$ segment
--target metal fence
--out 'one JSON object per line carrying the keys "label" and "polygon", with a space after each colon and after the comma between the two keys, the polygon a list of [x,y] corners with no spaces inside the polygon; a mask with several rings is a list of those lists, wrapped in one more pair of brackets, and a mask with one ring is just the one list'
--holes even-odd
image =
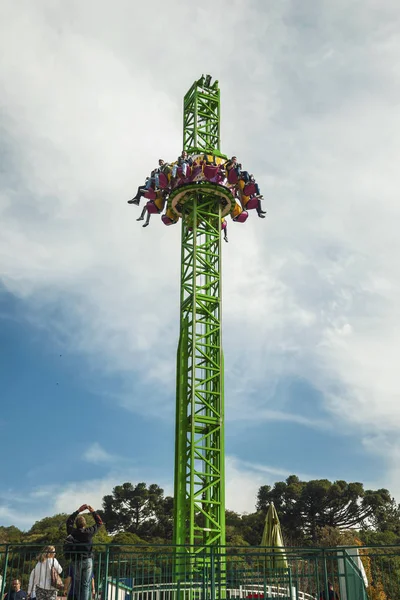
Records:
{"label": "metal fence", "polygon": [[[198,553],[192,554],[181,547],[179,552],[172,546],[93,545],[93,577],[94,599],[99,600],[205,600],[234,599],[267,600],[274,598],[285,600],[310,600],[329,599],[329,584],[342,600],[400,600],[400,547],[394,546],[369,547],[311,548],[286,548],[285,553],[287,568],[272,567],[276,556],[273,549],[261,547],[215,548],[208,549],[207,556]],[[30,575],[37,562],[37,557],[42,549],[40,545],[0,545],[0,598],[11,589],[13,579],[19,579],[23,589],[27,590]],[[79,556],[64,556],[62,547],[55,546],[57,558],[63,568],[62,578],[72,571],[78,572],[80,568]],[[82,600],[82,591],[70,587],[57,593],[62,597],[66,595],[72,600]]]}

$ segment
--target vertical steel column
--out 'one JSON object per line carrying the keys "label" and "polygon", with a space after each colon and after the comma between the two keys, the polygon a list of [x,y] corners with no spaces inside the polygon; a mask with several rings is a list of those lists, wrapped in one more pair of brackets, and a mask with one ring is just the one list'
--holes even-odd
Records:
{"label": "vertical steel column", "polygon": [[[175,571],[178,582],[186,577],[208,572],[206,566],[210,564],[211,548],[215,546],[219,549],[219,575],[225,577],[225,493],[223,360],[221,326],[221,200],[209,187],[205,190],[200,183],[196,191],[188,191],[182,210],[181,282],[180,315],[180,335],[177,358],[177,378],[174,513],[174,542],[177,546],[175,561]],[[190,154],[212,154],[220,157],[220,98],[217,82],[212,87],[202,78],[194,83],[184,98],[184,149]]]}
{"label": "vertical steel column", "polygon": [[221,209],[217,198],[209,193],[199,191],[186,200],[182,228],[181,315],[181,330],[178,351],[176,444],[175,467],[175,526],[174,544],[187,545],[192,555],[203,552],[205,546],[225,546],[224,400],[223,395],[223,366],[221,324],[221,234],[220,229]]}

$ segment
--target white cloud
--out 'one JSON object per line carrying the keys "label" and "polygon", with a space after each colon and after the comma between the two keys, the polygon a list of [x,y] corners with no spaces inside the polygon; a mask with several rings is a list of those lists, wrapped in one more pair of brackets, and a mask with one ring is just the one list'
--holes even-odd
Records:
{"label": "white cloud", "polygon": [[83,459],[88,462],[95,464],[107,464],[116,462],[120,462],[121,458],[116,455],[111,454],[104,449],[98,442],[95,442],[89,446],[83,455]]}
{"label": "white cloud", "polygon": [[[149,414],[163,414],[166,389],[174,389],[178,315],[179,229],[165,228],[155,218],[147,231],[135,224],[136,211],[124,203],[161,154],[168,159],[178,154],[181,138],[181,96],[199,73],[209,71],[220,79],[223,103],[223,150],[237,153],[260,180],[271,213],[265,223],[253,217],[243,227],[229,222],[230,243],[224,249],[224,314],[228,417],[235,418],[244,411],[257,417],[286,418],[283,411],[272,406],[277,382],[284,376],[302,376],[319,389],[332,423],[359,435],[392,431],[400,426],[398,362],[400,282],[398,255],[400,120],[397,68],[400,46],[396,26],[400,15],[397,3],[389,2],[377,13],[372,2],[350,8],[343,3],[326,4],[318,12],[286,2],[278,3],[212,4],[212,19],[207,6],[156,3],[135,6],[126,2],[53,4],[43,0],[20,9],[15,3],[2,5],[0,15],[0,85],[5,91],[0,100],[4,171],[0,184],[0,272],[7,289],[26,300],[30,318],[49,328],[67,344],[107,372],[123,374],[126,392],[116,396],[121,405]],[[324,423],[301,414],[287,414],[286,419],[317,427]],[[138,380],[157,390],[145,400],[133,391]],[[56,323],[49,319],[48,309],[56,305],[63,313]],[[101,447],[92,449],[92,460],[109,460]],[[132,23],[152,23],[152,40],[149,44],[147,27],[137,26],[132,36]]]}
{"label": "white cloud", "polygon": [[98,509],[101,508],[102,499],[105,494],[110,494],[113,487],[121,483],[111,477],[105,479],[91,480],[83,482],[70,482],[55,495],[53,501],[54,513],[64,512],[69,514],[78,509],[80,505],[86,503]]}
{"label": "white cloud", "polygon": [[[24,498],[25,507],[10,508],[9,504],[0,508],[0,517],[4,523],[11,523],[24,529],[29,529],[35,521],[47,516],[59,513],[71,513],[84,503],[89,504],[98,509],[102,507],[102,498],[111,493],[113,488],[125,481],[138,482],[146,479],[143,468],[139,470],[128,468],[118,469],[112,468],[100,478],[41,486],[35,489]],[[266,466],[240,461],[236,456],[228,456],[226,460],[226,502],[227,508],[240,512],[253,512],[255,508],[256,497],[259,486],[267,483],[271,483],[276,475],[280,477],[287,476],[286,471]],[[166,480],[162,473],[154,476],[167,495],[173,495],[173,482]],[[13,496],[11,491],[7,498],[2,494],[2,500],[12,501]]]}
{"label": "white cloud", "polygon": [[11,508],[7,506],[0,506],[0,518],[3,523],[8,523],[12,525],[16,526],[22,529],[30,528],[36,519],[34,513],[26,513],[26,512]]}
{"label": "white cloud", "polygon": [[239,513],[246,512],[250,513],[255,511],[256,498],[258,489],[261,485],[265,484],[265,476],[249,468],[242,468],[240,463],[236,457],[231,456],[226,458],[226,505],[227,509],[232,510]]}

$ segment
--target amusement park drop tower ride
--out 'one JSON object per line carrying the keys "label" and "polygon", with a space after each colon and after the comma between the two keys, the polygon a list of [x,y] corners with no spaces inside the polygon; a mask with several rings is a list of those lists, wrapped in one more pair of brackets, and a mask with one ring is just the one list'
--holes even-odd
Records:
{"label": "amusement park drop tower ride", "polygon": [[[256,209],[259,217],[264,218],[258,186],[252,177],[238,165],[220,152],[220,93],[217,81],[211,84],[211,77],[207,75],[194,83],[184,98],[183,153],[176,163],[166,165],[160,158],[158,171],[154,170],[144,186],[139,187],[137,195],[127,203],[139,205],[142,194],[148,200],[138,221],[142,221],[147,210],[146,228],[151,214],[161,213],[167,200],[166,212],[160,217],[166,226],[182,221],[181,261],[180,332],[177,359],[174,518],[175,570],[177,581],[184,581],[187,576],[186,566],[195,567],[210,564],[214,548],[218,549],[220,573],[224,573],[225,557],[225,467],[224,444],[224,377],[221,322],[221,229],[226,227],[225,217],[230,214],[233,221],[244,223],[248,217],[248,209]],[[189,564],[185,558],[189,554]]]}
{"label": "amusement park drop tower ride", "polygon": [[[193,182],[172,191],[168,204],[177,207],[182,217],[180,319],[180,333],[177,358],[176,423],[174,505],[174,544],[185,548],[191,555],[198,554],[198,559],[207,561],[207,547],[216,546],[224,553],[225,539],[225,467],[224,444],[224,376],[221,321],[221,218],[231,210],[232,195],[230,191],[217,183],[205,182]],[[189,155],[204,154],[226,159],[220,151],[220,93],[217,82],[211,85],[209,76],[194,83],[184,97],[184,115],[183,148]]]}

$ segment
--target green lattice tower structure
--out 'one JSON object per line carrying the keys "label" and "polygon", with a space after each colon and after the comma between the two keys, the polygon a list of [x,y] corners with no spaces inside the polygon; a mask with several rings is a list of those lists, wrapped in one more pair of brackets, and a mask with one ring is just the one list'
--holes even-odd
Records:
{"label": "green lattice tower structure", "polygon": [[196,81],[185,95],[184,100],[183,133],[183,147],[188,153],[193,154],[208,152],[210,154],[225,157],[220,151],[220,92],[217,81],[211,86],[211,76],[203,76],[200,80]]}
{"label": "green lattice tower structure", "polygon": [[[221,218],[229,212],[232,195],[220,185],[202,181],[201,185],[193,183],[172,191],[168,204],[181,212],[182,220],[180,323],[180,335],[177,356],[177,372],[174,513],[174,543],[180,547],[177,551],[177,576],[179,580],[179,564],[185,564],[185,577],[188,578],[188,564],[202,568],[209,562],[213,547],[224,548],[225,542],[224,391],[224,375],[221,321],[222,302],[221,297]],[[184,149],[190,154],[207,154],[225,158],[220,151],[220,92],[216,81],[211,87],[209,79],[203,77],[195,82],[184,97]],[[182,554],[190,554],[189,562]]]}

